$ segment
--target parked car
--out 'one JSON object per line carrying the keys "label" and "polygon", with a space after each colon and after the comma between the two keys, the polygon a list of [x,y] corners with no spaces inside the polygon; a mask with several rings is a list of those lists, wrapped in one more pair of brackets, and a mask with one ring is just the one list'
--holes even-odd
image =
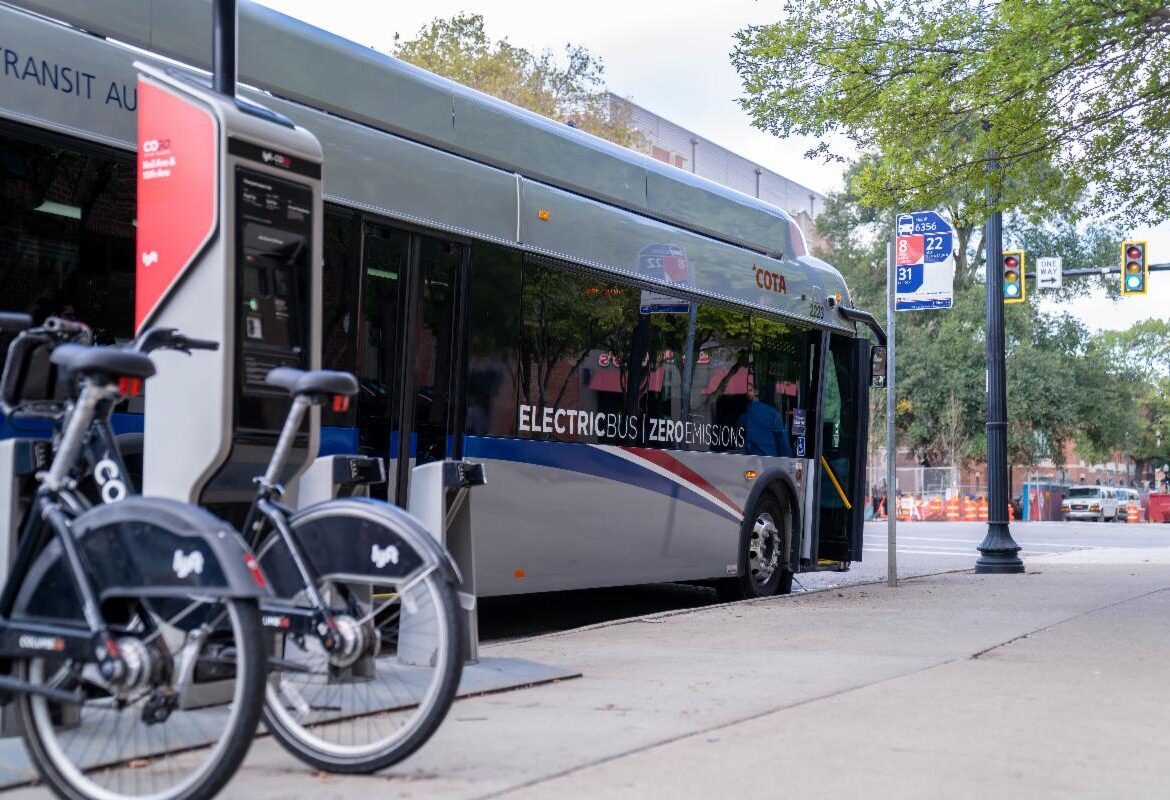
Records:
{"label": "parked car", "polygon": [[1069,488],[1065,493],[1061,508],[1064,521],[1077,520],[1113,521],[1117,518],[1119,506],[1115,489],[1099,486],[1075,486]]}
{"label": "parked car", "polygon": [[1141,498],[1139,493],[1136,489],[1120,487],[1116,489],[1118,505],[1117,521],[1128,522],[1127,511],[1129,504],[1141,508]]}

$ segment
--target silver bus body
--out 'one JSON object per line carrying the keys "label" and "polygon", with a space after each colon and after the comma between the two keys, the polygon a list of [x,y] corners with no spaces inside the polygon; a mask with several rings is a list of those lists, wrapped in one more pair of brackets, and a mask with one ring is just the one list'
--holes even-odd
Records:
{"label": "silver bus body", "polygon": [[[684,250],[691,266],[687,285],[662,283],[663,291],[850,338],[857,328],[839,312],[852,304],[840,272],[809,254],[793,219],[775,207],[564,125],[520,109],[251,3],[240,4],[239,93],[288,117],[318,136],[324,151],[324,196],[329,203],[430,230],[500,245],[532,256],[584,267],[652,291],[659,286],[637,266],[639,252],[665,243]],[[816,562],[811,535],[823,482],[813,454],[791,458],[468,435],[465,457],[488,463],[488,484],[473,495],[480,594],[489,595],[679,580],[706,580],[734,575],[753,475],[781,471],[790,477],[801,530],[798,551],[807,564]],[[103,0],[81,4],[59,0],[0,7],[0,118],[130,152],[135,149],[135,59],[196,73],[209,64],[209,5],[178,0]]]}

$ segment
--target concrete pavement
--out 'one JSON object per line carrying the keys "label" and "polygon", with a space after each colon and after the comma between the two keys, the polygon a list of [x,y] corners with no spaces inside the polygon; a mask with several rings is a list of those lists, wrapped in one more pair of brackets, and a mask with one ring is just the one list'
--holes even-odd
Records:
{"label": "concrete pavement", "polygon": [[[881,584],[846,587],[761,601],[666,613],[531,639],[486,645],[485,655],[528,659],[584,673],[582,679],[458,701],[433,742],[400,766],[374,777],[319,776],[295,762],[266,737],[257,740],[245,766],[223,794],[231,798],[423,798],[706,797],[748,793],[769,798],[788,791],[871,797],[1165,797],[1170,790],[1170,547],[1081,551],[1032,559],[1024,576],[986,576],[952,573],[906,580],[894,591]],[[45,796],[31,788],[10,797]]]}

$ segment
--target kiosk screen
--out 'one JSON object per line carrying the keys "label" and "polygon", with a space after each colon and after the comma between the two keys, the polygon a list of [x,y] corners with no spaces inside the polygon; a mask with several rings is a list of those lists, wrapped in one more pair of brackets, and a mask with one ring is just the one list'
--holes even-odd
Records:
{"label": "kiosk screen", "polygon": [[277,366],[308,367],[306,348],[310,310],[308,303],[312,226],[312,194],[309,187],[243,168],[236,169],[238,316],[238,428],[278,432],[288,407],[287,393],[264,383],[267,373]]}

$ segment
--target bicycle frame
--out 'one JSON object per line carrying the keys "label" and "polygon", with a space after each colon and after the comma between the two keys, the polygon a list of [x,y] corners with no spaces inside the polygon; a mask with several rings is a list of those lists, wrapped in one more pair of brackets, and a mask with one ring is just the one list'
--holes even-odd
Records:
{"label": "bicycle frame", "polygon": [[[82,444],[99,404],[117,395],[112,387],[99,387],[86,382],[62,433],[50,468],[39,486],[23,522],[17,554],[0,597],[0,657],[7,659],[50,655],[97,662],[103,673],[116,674],[119,666],[115,630],[102,618],[97,592],[89,576],[92,572],[69,529],[69,518],[76,515],[88,505],[75,494],[69,480],[69,471],[79,458]],[[20,588],[35,559],[55,536],[60,542],[72,582],[80,601],[85,627],[46,621],[16,620],[12,618]],[[0,687],[12,691],[36,691],[43,694],[47,692],[11,678],[3,678]],[[67,617],[72,608],[63,608],[62,617]],[[62,692],[62,696],[77,701],[70,694]]]}
{"label": "bicycle frame", "polygon": [[[108,420],[120,393],[114,384],[84,378],[76,401],[68,409],[49,470],[41,476],[40,485],[22,523],[22,533],[12,571],[0,595],[0,666],[0,672],[10,669],[10,659],[46,656],[96,663],[104,680],[117,682],[125,672],[117,639],[142,634],[111,624],[101,614],[102,591],[110,591],[113,597],[190,596],[253,598],[268,596],[267,584],[252,555],[237,537],[224,538],[224,527],[213,517],[191,519],[183,509],[196,510],[182,503],[147,505],[141,517],[118,518],[118,503],[104,504],[112,513],[90,508],[70,474],[83,461],[89,466],[109,457],[125,472]],[[38,594],[35,620],[21,615],[22,590],[31,573],[42,579],[47,573],[36,568],[37,560],[55,538],[60,541],[61,557],[80,604],[81,622],[73,622],[79,610],[67,593]],[[130,521],[159,522],[171,536],[138,538],[133,532],[95,540],[89,534]],[[32,692],[77,702],[78,697],[33,686],[0,673],[0,690]],[[96,541],[101,548],[115,548],[121,555],[99,566],[86,558]],[[207,559],[219,567],[183,572],[181,558],[199,553],[201,566]],[[138,622],[153,628],[149,615],[137,616]],[[92,517],[92,528],[77,524]],[[57,568],[51,561],[45,569]]]}
{"label": "bicycle frame", "polygon": [[[311,404],[307,398],[298,395],[293,401],[264,476],[256,479],[257,491],[245,519],[243,529],[248,546],[255,551],[261,543],[267,530],[266,521],[275,529],[293,563],[311,608],[270,600],[262,603],[262,625],[282,633],[301,634],[311,632],[319,635],[326,650],[330,652],[340,645],[334,613],[316,589],[318,576],[306,560],[287,522],[293,511],[278,502],[284,488],[279,483],[279,476],[285,465],[296,435]],[[353,615],[359,613],[350,593],[341,586],[340,590],[346,605],[345,611]]]}

